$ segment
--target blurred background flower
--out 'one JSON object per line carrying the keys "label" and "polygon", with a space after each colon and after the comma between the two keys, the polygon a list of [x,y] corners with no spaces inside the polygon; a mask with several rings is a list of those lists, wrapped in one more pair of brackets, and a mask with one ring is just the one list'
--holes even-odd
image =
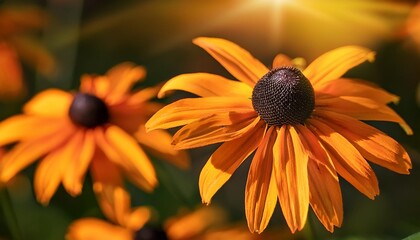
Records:
{"label": "blurred background flower", "polygon": [[[221,37],[233,41],[247,49],[268,66],[275,54],[281,52],[293,57],[302,56],[309,62],[322,53],[343,45],[356,44],[370,48],[377,52],[376,61],[372,64],[363,64],[347,73],[345,77],[358,77],[378,84],[387,90],[401,97],[399,104],[392,107],[402,116],[413,129],[414,136],[406,136],[400,128],[391,124],[374,122],[370,124],[388,133],[406,148],[413,162],[413,169],[409,176],[402,176],[380,168],[374,168],[380,183],[381,192],[374,202],[365,198],[345,182],[341,181],[345,214],[343,226],[330,235],[317,220],[313,212],[309,212],[307,226],[300,235],[293,235],[295,239],[350,239],[400,239],[420,231],[420,194],[418,190],[420,158],[420,107],[417,103],[420,74],[420,55],[414,44],[409,44],[399,35],[418,0],[335,0],[298,0],[294,1],[278,0],[223,0],[205,1],[183,0],[37,0],[2,0],[0,4],[1,9],[19,8],[28,4],[35,5],[49,21],[41,30],[30,31],[30,39],[36,39],[54,58],[53,72],[45,76],[34,71],[33,65],[15,50],[14,56],[22,60],[22,75],[27,86],[27,97],[19,101],[0,102],[0,118],[5,119],[20,112],[25,101],[41,91],[52,87],[64,90],[77,89],[80,76],[85,73],[101,73],[120,62],[130,61],[143,66],[148,70],[147,81],[136,84],[136,87],[150,87],[183,73],[205,71],[226,76],[226,71],[190,42],[197,36]],[[62,187],[58,188],[48,207],[41,206],[36,202],[31,185],[35,170],[33,165],[22,172],[18,185],[7,188],[21,238],[15,236],[4,211],[0,211],[0,239],[54,240],[63,238],[71,222],[87,216],[102,218],[103,214],[96,201],[92,178],[86,177],[83,194],[74,198],[69,196]],[[192,171],[183,171],[165,162],[152,158],[160,183],[152,194],[146,194],[127,182],[125,187],[132,197],[133,206],[152,206],[157,217],[157,224],[162,225],[164,220],[177,214],[181,206],[192,210],[201,202],[197,185],[199,172],[217,145],[191,151]],[[243,194],[249,165],[244,164],[211,202],[222,206],[234,222],[244,223]],[[288,225],[280,218],[273,218],[266,231]],[[161,101],[167,103],[186,96],[185,93],[176,93]],[[8,51],[16,47],[0,35],[1,42],[6,42]],[[8,54],[0,54],[0,65],[3,59]],[[19,31],[20,36],[26,38],[27,34]]]}

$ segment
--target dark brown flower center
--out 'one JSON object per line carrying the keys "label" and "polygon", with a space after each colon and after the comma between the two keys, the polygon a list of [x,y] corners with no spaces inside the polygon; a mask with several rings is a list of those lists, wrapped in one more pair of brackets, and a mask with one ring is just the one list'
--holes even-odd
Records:
{"label": "dark brown flower center", "polygon": [[106,123],[109,119],[109,114],[108,109],[106,105],[102,100],[95,96],[90,94],[84,93],[77,93],[74,98],[69,110],[69,114],[70,118],[75,124],[83,126],[88,128],[92,128]]}
{"label": "dark brown flower center", "polygon": [[258,81],[253,90],[252,97],[252,101],[254,109],[267,124],[270,125],[280,126],[286,124],[303,124],[305,120],[309,118],[313,110],[314,110],[315,102],[314,90],[309,80],[305,77],[301,71],[293,67],[280,67],[272,70],[266,74]]}
{"label": "dark brown flower center", "polygon": [[148,226],[145,226],[139,230],[135,233],[135,240],[167,240],[168,238],[164,230],[160,228]]}

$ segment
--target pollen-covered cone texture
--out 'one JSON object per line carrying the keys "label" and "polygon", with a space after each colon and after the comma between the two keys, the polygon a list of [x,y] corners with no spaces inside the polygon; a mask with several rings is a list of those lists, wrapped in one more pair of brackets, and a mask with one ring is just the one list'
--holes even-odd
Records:
{"label": "pollen-covered cone texture", "polygon": [[[146,123],[146,129],[170,128],[185,125],[173,136],[173,143],[180,149],[199,147],[215,143],[223,143],[211,156],[202,170],[199,181],[200,193],[204,203],[209,204],[213,196],[229,179],[242,162],[254,152],[246,184],[245,199],[245,211],[250,232],[261,232],[266,228],[278,201],[290,230],[294,232],[303,228],[307,218],[309,205],[327,230],[332,232],[335,226],[340,226],[343,219],[342,199],[338,176],[340,176],[369,198],[373,199],[379,192],[377,179],[368,161],[402,174],[408,174],[412,162],[403,147],[390,137],[360,120],[388,121],[400,124],[407,134],[412,134],[412,130],[399,115],[386,105],[391,102],[398,102],[398,97],[376,86],[357,79],[350,79],[342,77],[348,70],[366,61],[374,61],[374,51],[358,46],[347,46],[335,49],[322,55],[302,70],[303,76],[312,84],[313,91],[306,90],[309,99],[314,96],[313,112],[302,123],[292,124],[296,119],[283,124],[267,124],[254,108],[252,99],[254,87],[270,70],[245,50],[233,43],[223,39],[201,37],[193,41],[211,55],[239,81],[232,80],[209,73],[196,73],[180,75],[168,81],[157,95],[161,97],[174,90],[184,90],[200,97],[179,100],[161,109]],[[294,67],[293,61],[284,55],[280,54],[274,58],[272,71]],[[293,116],[294,112],[288,112],[282,109],[283,113]]]}
{"label": "pollen-covered cone texture", "polygon": [[169,134],[160,130],[148,136],[144,130],[144,123],[160,106],[149,101],[158,91],[158,87],[153,87],[134,92],[130,91],[134,83],[143,78],[145,73],[144,68],[128,63],[123,63],[111,69],[103,76],[86,75],[82,77],[80,91],[77,95],[56,89],[45,90],[37,95],[24,106],[23,113],[9,118],[0,123],[0,146],[16,143],[0,163],[0,181],[6,182],[23,169],[39,159],[34,178],[34,186],[37,199],[43,204],[47,204],[61,182],[67,192],[74,196],[81,193],[85,175],[88,169],[92,172],[93,182],[104,181],[111,181],[121,175],[126,177],[137,186],[146,191],[152,191],[157,184],[155,171],[142,146],[158,156],[168,160],[181,167],[187,167],[189,160],[185,152],[175,151],[171,145],[171,138]]}
{"label": "pollen-covered cone texture", "polygon": [[[131,210],[131,200],[129,194],[121,186],[121,184],[115,185],[108,182],[102,183],[97,182],[94,186],[101,208],[104,214],[109,220],[110,222],[101,219],[93,218],[84,218],[74,221],[69,227],[66,236],[66,240],[133,240],[135,232],[142,228],[149,219],[151,215],[150,209],[143,207],[138,207]],[[120,183],[122,182],[120,178]]]}

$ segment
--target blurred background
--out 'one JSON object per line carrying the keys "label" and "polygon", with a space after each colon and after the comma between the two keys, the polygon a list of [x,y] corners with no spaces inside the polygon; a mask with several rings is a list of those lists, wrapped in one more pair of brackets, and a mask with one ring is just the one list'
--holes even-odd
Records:
{"label": "blurred background", "polygon": [[[284,53],[292,57],[304,57],[308,63],[324,52],[343,45],[354,44],[371,48],[377,52],[376,62],[363,64],[351,70],[346,76],[368,80],[401,97],[400,104],[392,106],[414,130],[414,136],[406,136],[397,124],[370,122],[398,140],[407,150],[412,158],[413,168],[410,175],[400,175],[373,165],[378,177],[381,193],[373,202],[341,179],[344,205],[344,224],[332,234],[326,231],[310,209],[307,226],[302,232],[291,236],[279,208],[275,212],[268,229],[285,232],[286,239],[402,239],[420,231],[420,4],[416,1],[354,0],[153,0],[1,0],[0,7],[0,118],[4,119],[20,112],[23,104],[39,91],[52,87],[70,90],[78,88],[80,76],[85,73],[102,74],[119,62],[130,61],[146,67],[147,77],[140,87],[158,84],[182,73],[209,72],[231,77],[213,58],[191,42],[194,37],[202,36],[226,38],[245,48],[269,67],[276,53]],[[33,168],[28,168],[7,186],[7,201],[2,197],[0,216],[0,240],[13,239],[9,225],[10,209],[14,210],[15,221],[23,239],[38,240],[63,239],[68,225],[75,219],[88,216],[102,217],[93,194],[90,179],[86,181],[81,196],[72,199],[61,187],[48,206],[42,206],[35,201],[32,188]],[[129,186],[134,205],[148,205],[154,209],[156,216],[152,221],[157,225],[179,212],[180,208],[193,209],[201,204],[198,189],[198,177],[202,167],[217,145],[189,151],[192,158],[192,169],[186,173],[162,161],[154,161],[161,185],[151,195]],[[213,202],[225,209],[230,221],[246,225],[244,218],[244,192],[249,160],[216,195]],[[180,92],[159,101],[167,103],[188,95]]]}

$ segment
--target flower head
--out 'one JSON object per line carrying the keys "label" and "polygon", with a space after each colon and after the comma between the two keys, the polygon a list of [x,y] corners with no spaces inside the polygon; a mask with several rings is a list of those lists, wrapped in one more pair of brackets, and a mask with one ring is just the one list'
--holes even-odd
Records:
{"label": "flower head", "polygon": [[145,76],[145,70],[141,67],[128,63],[124,63],[116,66],[108,71],[105,76],[86,75],[82,77],[80,91],[76,93],[70,93],[56,89],[45,90],[37,95],[24,106],[23,114],[11,117],[0,123],[0,146],[17,143],[0,163],[0,181],[6,182],[22,169],[41,158],[35,174],[34,182],[37,199],[42,203],[48,203],[61,181],[66,189],[73,196],[81,193],[84,177],[88,169],[91,171],[94,183],[94,189],[97,183],[120,184],[121,175],[127,176],[135,185],[147,191],[151,191],[157,184],[155,171],[143,148],[161,158],[165,159],[178,166],[184,168],[188,166],[189,160],[185,152],[175,150],[171,144],[171,136],[163,130],[147,134],[144,127],[146,120],[162,106],[148,101],[156,95],[159,87],[146,88],[135,92],[131,92],[132,85]]}
{"label": "flower head", "polygon": [[185,125],[173,136],[173,143],[180,149],[197,147],[219,142],[223,143],[211,156],[201,172],[199,182],[200,192],[203,202],[208,204],[214,195],[229,179],[242,162],[255,151],[248,175],[245,194],[245,211],[250,232],[262,232],[266,227],[272,215],[278,200],[287,223],[292,232],[303,229],[310,205],[326,229],[332,232],[335,226],[341,226],[343,215],[342,199],[339,181],[339,175],[372,200],[379,192],[377,179],[367,160],[396,172],[408,175],[411,164],[409,156],[400,144],[384,133],[360,120],[386,121],[399,123],[408,134],[412,134],[410,127],[386,104],[398,101],[398,97],[378,87],[359,80],[342,77],[348,70],[366,61],[373,61],[375,55],[371,50],[357,46],[346,46],[325,53],[302,70],[298,69],[290,58],[282,54],[276,55],[271,71],[245,50],[233,43],[223,39],[211,38],[197,38],[193,42],[203,48],[240,81],[233,81],[217,75],[206,73],[184,74],[169,80],[162,88],[158,95],[163,97],[168,91],[182,90],[197,94],[199,98],[182,99],[161,109],[146,124],[148,130]]}

